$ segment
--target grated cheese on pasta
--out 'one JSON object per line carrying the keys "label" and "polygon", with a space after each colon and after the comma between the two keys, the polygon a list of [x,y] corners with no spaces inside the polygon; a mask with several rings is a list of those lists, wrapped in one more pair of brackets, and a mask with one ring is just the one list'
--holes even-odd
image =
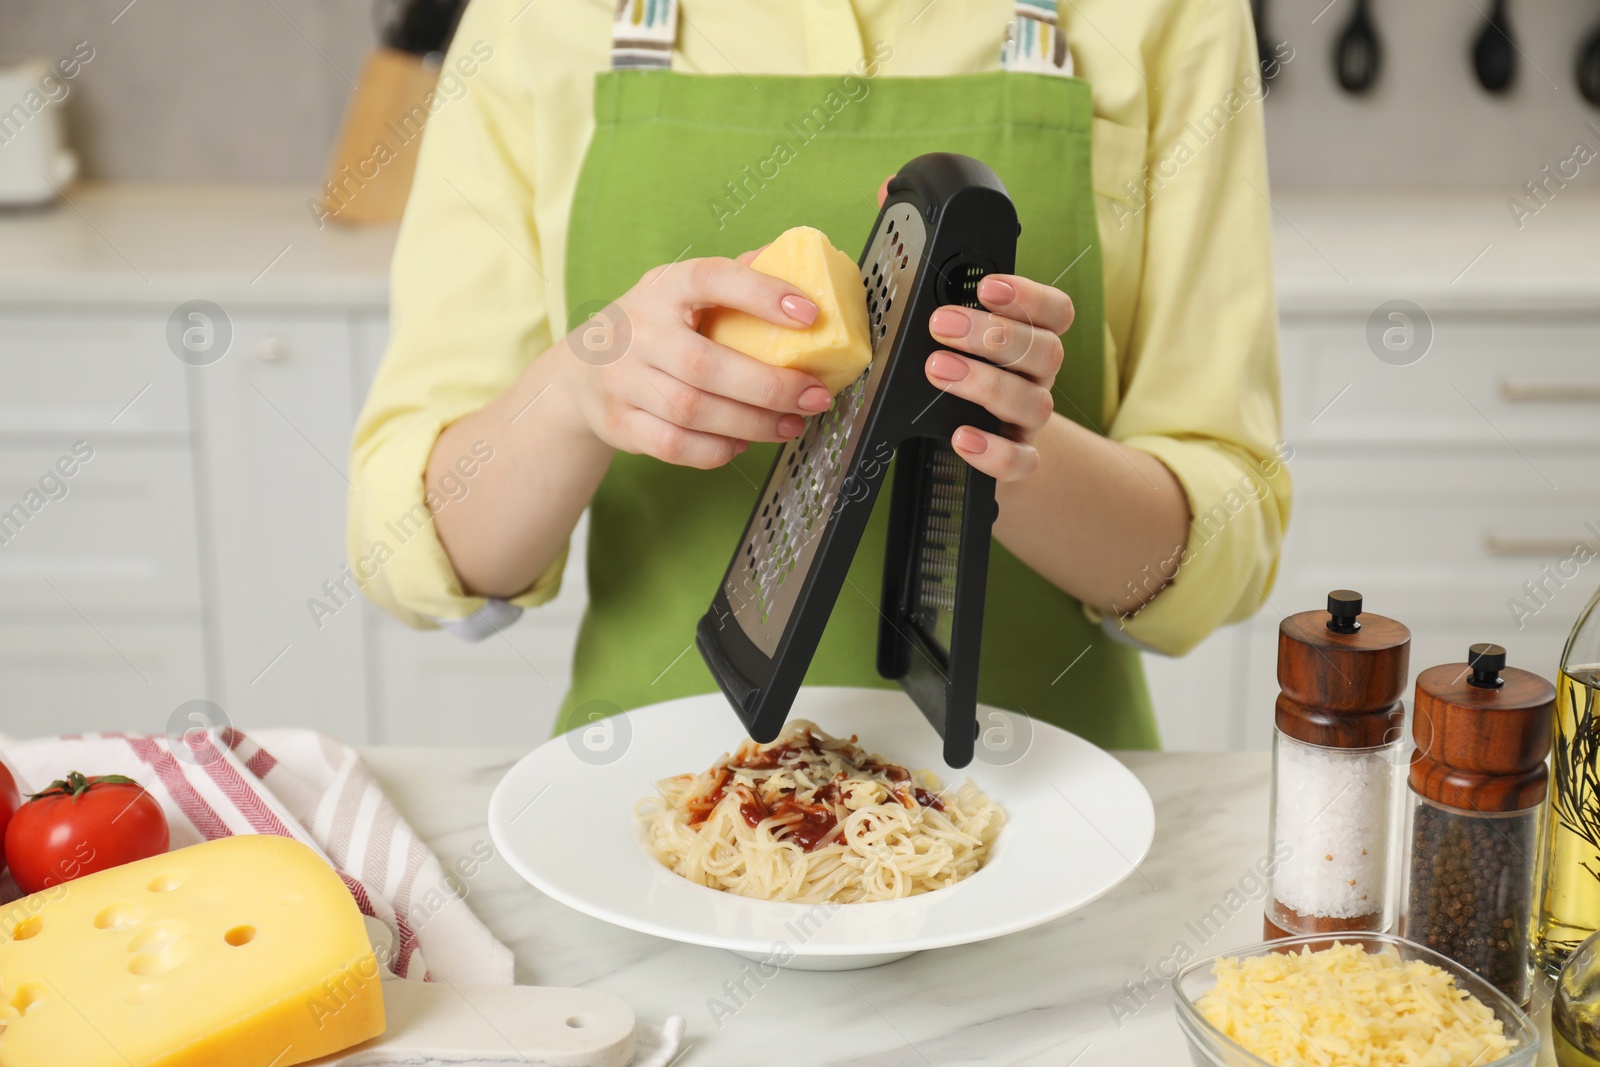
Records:
{"label": "grated cheese on pasta", "polygon": [[1218,984],[1196,1002],[1201,1014],[1231,1040],[1275,1067],[1481,1067],[1505,1056],[1514,1046],[1492,1010],[1456,984],[1451,974],[1424,961],[1407,961],[1392,953],[1371,954],[1357,944],[1337,944],[1326,950],[1219,959],[1213,968]]}

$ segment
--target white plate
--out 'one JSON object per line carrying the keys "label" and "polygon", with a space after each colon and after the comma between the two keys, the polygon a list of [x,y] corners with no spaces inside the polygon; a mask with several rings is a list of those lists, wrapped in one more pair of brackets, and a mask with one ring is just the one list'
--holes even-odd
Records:
{"label": "white plate", "polygon": [[862,747],[908,767],[930,769],[947,783],[968,776],[1006,811],[1007,821],[986,867],[956,886],[896,901],[819,905],[758,901],[693,884],[668,870],[649,854],[632,809],[664,777],[703,770],[745,740],[738,721],[720,694],[691,697],[640,709],[551,740],[520,761],[497,787],[488,809],[492,840],[515,871],[544,893],[588,915],[647,934],[726,950],[781,966],[822,971],[876,966],[915,952],[985,940],[1041,925],[1091,903],[1129,876],[1149,851],[1155,826],[1151,798],[1133,774],[1105,752],[1060,728],[981,706],[978,757],[970,767],[953,772],[942,763],[940,738],[899,690],[816,688],[800,692],[790,717],[810,719],[834,736],[859,735]]}

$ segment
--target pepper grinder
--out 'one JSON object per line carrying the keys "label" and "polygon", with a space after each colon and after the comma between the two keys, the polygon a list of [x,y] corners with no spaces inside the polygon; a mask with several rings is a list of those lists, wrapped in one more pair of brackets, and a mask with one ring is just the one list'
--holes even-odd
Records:
{"label": "pepper grinder", "polygon": [[1522,1005],[1530,1001],[1532,973],[1530,942],[1540,812],[1549,785],[1545,759],[1549,750],[1556,691],[1546,678],[1507,665],[1505,648],[1483,642],[1470,647],[1467,662],[1433,666],[1418,676],[1413,731],[1416,744],[1409,771],[1412,816],[1403,935],[1468,967]]}
{"label": "pepper grinder", "polygon": [[1393,895],[1389,861],[1404,719],[1403,695],[1409,671],[1410,631],[1398,621],[1364,612],[1361,594],[1347,589],[1330,592],[1326,611],[1307,611],[1285,618],[1280,626],[1271,816],[1271,881],[1264,924],[1267,938],[1348,931],[1387,931],[1393,919]]}

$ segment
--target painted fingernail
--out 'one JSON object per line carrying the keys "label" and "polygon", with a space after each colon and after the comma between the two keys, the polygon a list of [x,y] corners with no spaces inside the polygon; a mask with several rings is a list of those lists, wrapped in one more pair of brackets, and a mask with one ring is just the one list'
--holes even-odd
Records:
{"label": "painted fingernail", "polygon": [[980,299],[987,305],[1001,305],[1008,304],[1013,301],[1016,295],[1014,287],[1008,283],[996,277],[991,276],[980,281],[979,292]]}
{"label": "painted fingernail", "polygon": [[792,295],[787,295],[780,300],[780,305],[788,316],[803,325],[811,325],[816,319],[819,313],[818,307],[811,301],[803,297]]}
{"label": "painted fingernail", "polygon": [[806,389],[799,395],[798,406],[803,410],[815,413],[826,410],[831,406],[832,398],[825,387],[814,386]]}
{"label": "painted fingernail", "polygon": [[930,357],[928,363],[928,369],[931,376],[946,381],[953,382],[962,380],[969,374],[969,368],[964,360],[950,353],[939,352]]}
{"label": "painted fingernail", "polygon": [[930,330],[934,335],[952,338],[962,338],[968,334],[970,327],[970,319],[964,313],[948,308],[941,308],[933,313],[930,320]]}
{"label": "painted fingernail", "polygon": [[957,430],[953,436],[953,445],[957,450],[972,454],[983,454],[987,449],[987,440],[975,430],[964,427]]}
{"label": "painted fingernail", "polygon": [[804,421],[799,415],[785,414],[778,420],[778,433],[780,437],[787,439],[799,436],[804,429]]}

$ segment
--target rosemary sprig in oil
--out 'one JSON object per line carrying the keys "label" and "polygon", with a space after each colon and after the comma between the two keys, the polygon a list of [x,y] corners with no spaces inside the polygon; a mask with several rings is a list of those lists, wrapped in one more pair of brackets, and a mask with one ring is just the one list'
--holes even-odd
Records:
{"label": "rosemary sprig in oil", "polygon": [[[1564,827],[1594,848],[1600,855],[1600,714],[1595,714],[1587,699],[1581,713],[1575,707],[1573,731],[1570,737],[1559,737],[1552,756],[1556,782],[1553,805]],[[1586,862],[1582,866],[1599,881],[1600,872]],[[1562,685],[1576,685],[1572,679],[1562,678]]]}

